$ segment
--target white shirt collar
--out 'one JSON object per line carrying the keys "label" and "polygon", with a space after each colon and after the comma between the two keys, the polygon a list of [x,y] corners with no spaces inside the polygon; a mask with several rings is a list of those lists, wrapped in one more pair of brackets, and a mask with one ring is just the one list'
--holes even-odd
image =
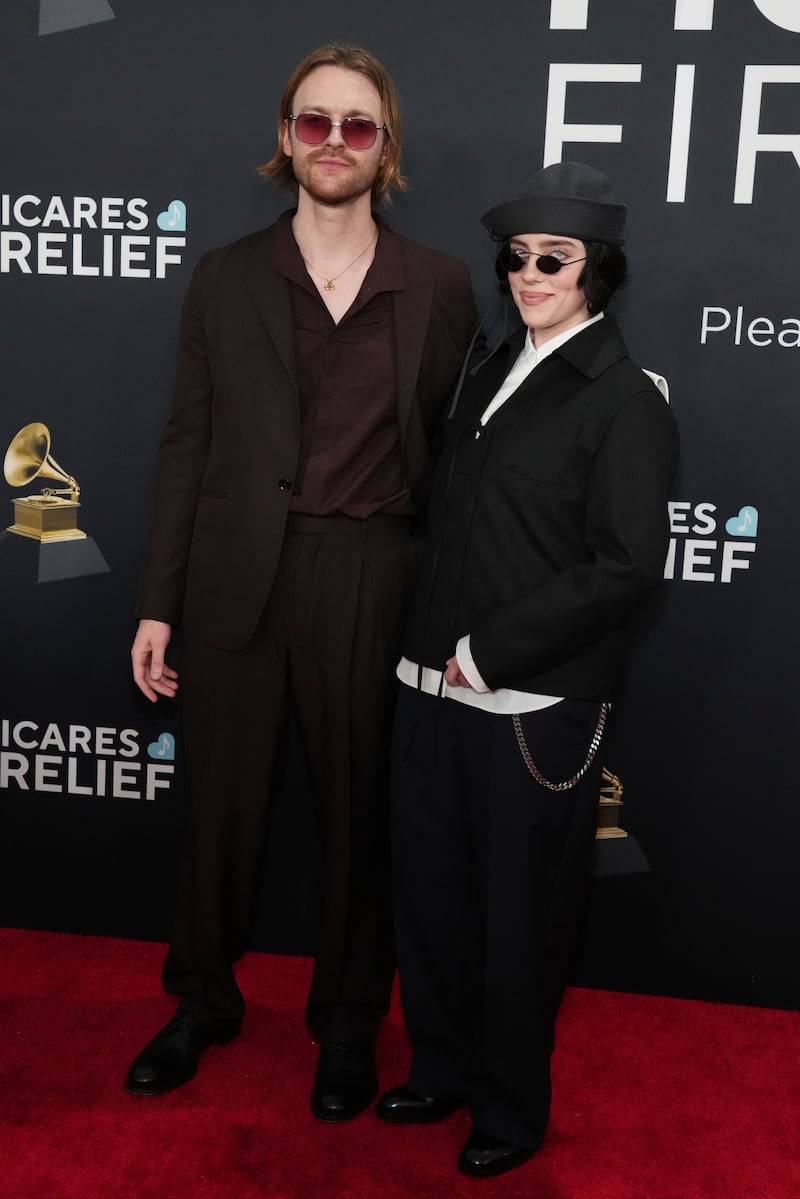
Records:
{"label": "white shirt collar", "polygon": [[548,340],[538,349],[534,346],[530,328],[528,331],[519,361],[532,359],[532,365],[537,365],[553,352],[564,344],[575,335],[602,319],[604,314],[601,312],[570,328]]}
{"label": "white shirt collar", "polygon": [[538,350],[534,345],[530,336],[530,330],[526,337],[521,351],[500,387],[482,414],[481,422],[484,426],[492,415],[500,408],[538,364],[572,337],[601,319],[604,313],[600,313],[550,339]]}

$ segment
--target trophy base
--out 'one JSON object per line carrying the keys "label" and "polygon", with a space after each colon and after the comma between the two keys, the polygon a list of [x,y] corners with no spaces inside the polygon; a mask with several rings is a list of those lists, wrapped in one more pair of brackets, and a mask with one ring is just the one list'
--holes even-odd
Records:
{"label": "trophy base", "polygon": [[7,25],[24,32],[40,36],[115,19],[115,14],[107,0],[80,0],[80,4],[66,3],[62,0],[17,0],[10,6],[6,4],[0,14],[0,25]]}
{"label": "trophy base", "polygon": [[625,830],[619,827],[597,827],[595,835],[598,840],[627,838],[628,834]]}
{"label": "trophy base", "polygon": [[110,569],[93,538],[85,536],[78,539],[53,541],[44,541],[28,536],[0,534],[0,572],[19,578],[29,583],[38,584],[108,572]]}
{"label": "trophy base", "polygon": [[650,872],[652,868],[635,839],[629,835],[623,838],[603,838],[595,840],[591,873],[594,878]]}

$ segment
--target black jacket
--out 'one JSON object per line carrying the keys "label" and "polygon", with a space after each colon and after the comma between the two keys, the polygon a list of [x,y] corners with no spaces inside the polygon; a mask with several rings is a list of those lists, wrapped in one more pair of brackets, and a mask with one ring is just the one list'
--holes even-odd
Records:
{"label": "black jacket", "polygon": [[668,539],[667,501],[678,459],[678,431],[669,407],[644,372],[631,361],[614,319],[608,315],[570,339],[538,366],[482,429],[479,420],[523,346],[523,329],[475,373],[470,374],[448,432],[432,498],[428,539],[403,651],[410,659],[441,670],[462,635],[470,634],[473,658],[488,686],[579,698],[609,699],[624,657],[627,619],[662,578]]}

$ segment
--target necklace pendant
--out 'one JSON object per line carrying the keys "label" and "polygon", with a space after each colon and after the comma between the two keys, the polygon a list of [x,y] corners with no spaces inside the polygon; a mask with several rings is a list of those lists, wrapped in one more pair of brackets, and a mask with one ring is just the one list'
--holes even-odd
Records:
{"label": "necklace pendant", "polygon": [[324,290],[331,290],[335,289],[335,285],[333,279],[326,279],[324,286]]}

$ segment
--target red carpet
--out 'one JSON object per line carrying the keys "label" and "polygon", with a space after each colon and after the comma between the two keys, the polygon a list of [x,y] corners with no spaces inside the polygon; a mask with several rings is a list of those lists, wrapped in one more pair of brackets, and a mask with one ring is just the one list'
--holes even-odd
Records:
{"label": "red carpet", "polygon": [[[8,1199],[390,1199],[487,1195],[540,1199],[793,1199],[800,1197],[800,1014],[572,989],[562,1011],[551,1128],[541,1152],[520,1170],[493,1180],[471,1180],[458,1174],[453,1163],[469,1128],[465,1112],[431,1128],[387,1128],[369,1113],[338,1128],[317,1123],[307,1108],[316,1052],[303,1027],[302,1004],[309,974],[308,960],[252,954],[242,964],[239,977],[251,1005],[243,1034],[234,1044],[207,1052],[198,1076],[184,1088],[156,1099],[138,1099],[123,1092],[122,1081],[131,1057],[172,1013],[172,1004],[159,994],[157,981],[163,946],[99,938],[0,930],[2,970],[2,1056],[0,1060],[0,1193]],[[379,1071],[383,1087],[402,1081],[409,1055],[396,1006],[380,1041]]]}

